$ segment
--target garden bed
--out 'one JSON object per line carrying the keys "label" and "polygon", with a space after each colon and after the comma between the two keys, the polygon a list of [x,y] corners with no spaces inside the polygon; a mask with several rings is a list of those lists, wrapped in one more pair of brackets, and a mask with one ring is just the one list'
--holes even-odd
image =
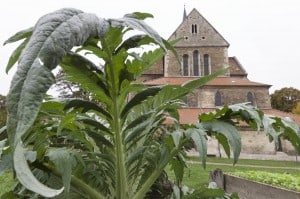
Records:
{"label": "garden bed", "polygon": [[228,174],[223,174],[221,170],[217,170],[211,173],[211,179],[217,183],[219,187],[223,188],[226,192],[231,193],[235,192],[239,194],[240,199],[251,199],[255,198],[264,199],[280,199],[284,198],[293,199],[300,199],[300,192],[295,191],[277,187],[263,183],[254,181],[239,177]]}
{"label": "garden bed", "polygon": [[288,173],[273,173],[262,171],[240,171],[242,172],[237,171],[237,172],[230,173],[231,175],[243,178],[249,180],[266,184],[286,189],[295,191],[300,192],[300,177],[298,176],[292,175]]}

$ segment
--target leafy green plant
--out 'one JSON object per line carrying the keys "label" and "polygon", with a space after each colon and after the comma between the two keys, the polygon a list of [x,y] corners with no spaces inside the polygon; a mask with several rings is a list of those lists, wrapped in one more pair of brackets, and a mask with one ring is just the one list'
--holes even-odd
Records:
{"label": "leafy green plant", "polygon": [[288,189],[293,190],[300,192],[300,178],[299,176],[295,176],[287,173],[273,173],[262,171],[249,171],[245,172],[235,172],[231,174],[237,176],[244,178],[255,181],[280,187]]}
{"label": "leafy green plant", "polygon": [[[13,162],[13,169],[20,184],[15,188],[15,193],[27,197],[38,197],[38,196],[63,198],[130,198],[135,199],[144,198],[160,182],[164,182],[163,177],[165,167],[169,164],[175,175],[176,183],[172,185],[172,191],[168,197],[180,198],[184,193],[181,183],[185,166],[184,146],[191,139],[195,142],[204,167],[207,149],[206,140],[207,136],[215,136],[223,146],[228,156],[233,152],[234,163],[236,163],[241,149],[240,135],[234,126],[238,121],[244,121],[258,128],[263,125],[269,136],[276,141],[281,134],[291,139],[293,145],[300,151],[300,138],[294,123],[276,118],[266,118],[259,110],[245,104],[227,106],[212,113],[199,115],[199,123],[182,128],[179,124],[179,115],[177,109],[181,107],[183,97],[226,71],[222,69],[214,74],[192,81],[180,86],[171,85],[148,87],[137,81],[138,77],[162,57],[167,50],[174,51],[171,45],[163,39],[151,28],[141,20],[151,16],[145,13],[133,13],[118,19],[102,19],[75,9],[62,9],[41,17],[34,27],[20,32],[8,39],[5,43],[10,43],[24,39],[23,43],[14,51],[7,66],[7,72],[18,60],[18,69],[13,78],[7,100],[8,117],[6,129],[8,140],[1,141],[2,160],[7,163],[5,169]],[[93,101],[81,99],[54,99],[45,95],[50,86],[54,83],[54,77],[51,71],[59,64],[68,80],[77,84],[92,97]],[[146,45],[156,45],[153,50],[140,52]],[[223,191],[216,189],[204,193],[223,195]],[[166,118],[174,122],[171,126],[164,125]],[[132,30],[139,30],[145,34],[132,34]],[[86,56],[91,54],[97,58],[96,62]]]}
{"label": "leafy green plant", "polygon": [[1,184],[0,193],[0,199],[2,195],[7,192],[11,190],[15,182],[13,179],[13,175],[12,172],[8,171],[4,172],[0,175],[0,186]]}

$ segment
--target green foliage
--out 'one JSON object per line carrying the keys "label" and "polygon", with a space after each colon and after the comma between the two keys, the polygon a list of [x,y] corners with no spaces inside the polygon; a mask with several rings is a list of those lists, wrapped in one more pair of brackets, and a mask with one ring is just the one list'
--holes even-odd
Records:
{"label": "green foliage", "polygon": [[300,90],[290,87],[286,87],[279,90],[277,90],[272,94],[271,95],[271,104],[272,108],[280,110],[286,112],[292,112],[293,108],[296,106],[300,99]]}
{"label": "green foliage", "polygon": [[0,186],[1,184],[0,193],[0,199],[4,193],[11,191],[13,189],[13,185],[16,183],[13,179],[13,175],[12,172],[8,171],[6,172],[5,172],[1,174],[0,175]]}
{"label": "green foliage", "polygon": [[6,101],[6,97],[1,95],[0,96],[0,127],[4,126],[6,122],[6,119],[7,115],[5,105]]}
{"label": "green foliage", "polygon": [[[212,79],[225,72],[224,68],[214,74],[193,81],[181,86],[171,85],[156,87],[147,87],[135,81],[141,74],[161,58],[167,50],[175,51],[172,46],[141,20],[152,15],[141,13],[134,13],[119,19],[104,19],[73,9],[62,9],[40,18],[34,28],[19,32],[5,43],[24,39],[28,41],[25,47],[19,47],[19,52],[12,55],[8,70],[18,59],[18,69],[12,81],[7,101],[8,117],[7,126],[8,142],[5,138],[1,143],[2,160],[6,157],[5,163],[13,163],[13,168],[20,183],[15,192],[24,196],[64,197],[81,198],[128,198],[137,199],[144,198],[160,180],[168,164],[175,171],[176,183],[172,186],[173,196],[182,196],[184,192],[181,183],[185,166],[184,147],[191,139],[195,142],[204,166],[206,159],[206,136],[215,136],[220,142],[229,156],[232,150],[235,164],[241,149],[240,137],[234,125],[243,120],[258,129],[262,125],[265,117],[261,112],[253,107],[243,104],[227,106],[212,113],[199,116],[199,123],[181,128],[177,109],[182,105],[182,98]],[[59,64],[66,75],[67,80],[77,84],[85,92],[89,93],[93,101],[81,99],[54,99],[45,97],[45,93],[54,82],[54,77],[51,71]],[[283,131],[285,136],[292,139],[294,146],[299,150],[300,144],[298,131],[291,123],[269,117],[267,129],[277,127],[269,134],[272,139],[277,139]],[[93,54],[102,61],[97,65],[83,55]],[[136,52],[149,44],[158,46],[154,50],[146,52]],[[131,36],[131,29],[142,31],[145,35]],[[164,125],[166,118],[171,118],[174,124],[170,128]]]}
{"label": "green foliage", "polygon": [[300,101],[298,101],[296,105],[292,110],[292,113],[300,115]]}
{"label": "green foliage", "polygon": [[208,187],[208,188],[203,189],[199,189],[195,191],[191,194],[188,195],[182,198],[187,199],[209,199],[213,198],[220,199],[239,199],[237,193],[233,193],[231,194],[225,193],[225,191],[219,188],[217,188],[217,185],[213,182],[211,182]]}
{"label": "green foliage", "polygon": [[251,180],[280,187],[300,192],[300,178],[299,176],[295,176],[287,173],[273,173],[262,171],[246,171],[248,172],[242,171],[244,172],[237,172],[231,173],[236,176],[237,176]]}

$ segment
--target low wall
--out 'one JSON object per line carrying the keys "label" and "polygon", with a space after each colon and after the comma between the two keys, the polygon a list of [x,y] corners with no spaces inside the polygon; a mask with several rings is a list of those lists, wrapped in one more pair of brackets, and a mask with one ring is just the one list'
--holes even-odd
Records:
{"label": "low wall", "polygon": [[294,199],[300,199],[300,192],[297,192],[279,188],[275,187],[265,184],[255,182],[241,178],[225,174],[223,174],[221,170],[217,170],[212,172],[211,173],[211,180],[216,182],[219,187],[224,189],[227,193],[231,193],[235,192],[239,194],[240,199]]}

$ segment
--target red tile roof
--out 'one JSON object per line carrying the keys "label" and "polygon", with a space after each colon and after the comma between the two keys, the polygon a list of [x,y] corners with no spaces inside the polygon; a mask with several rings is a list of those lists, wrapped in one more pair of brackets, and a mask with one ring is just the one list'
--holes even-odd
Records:
{"label": "red tile roof", "polygon": [[[269,87],[272,85],[264,84],[260,83],[251,81],[250,80],[246,78],[230,77],[218,77],[210,81],[205,85],[210,86],[256,86]],[[162,85],[166,84],[175,85],[181,85],[189,81],[197,79],[199,77],[163,77],[161,78],[155,79],[145,82],[146,85]]]}
{"label": "red tile roof", "polygon": [[[179,109],[180,121],[181,124],[192,124],[198,122],[198,116],[203,113],[206,113],[211,112],[215,110],[214,108],[206,108],[202,109],[198,108],[181,108],[183,109]],[[267,115],[272,115],[282,117],[288,117],[290,118],[298,124],[299,127],[300,125],[300,115],[295,114],[291,113],[288,113],[273,109],[263,109],[265,110],[261,110]],[[167,121],[167,123],[170,123],[170,121]]]}
{"label": "red tile roof", "polygon": [[274,109],[267,109],[262,111],[267,115],[271,115],[283,117],[288,117],[290,118],[298,124],[299,127],[300,125],[300,115],[296,114],[290,113],[285,112]]}

